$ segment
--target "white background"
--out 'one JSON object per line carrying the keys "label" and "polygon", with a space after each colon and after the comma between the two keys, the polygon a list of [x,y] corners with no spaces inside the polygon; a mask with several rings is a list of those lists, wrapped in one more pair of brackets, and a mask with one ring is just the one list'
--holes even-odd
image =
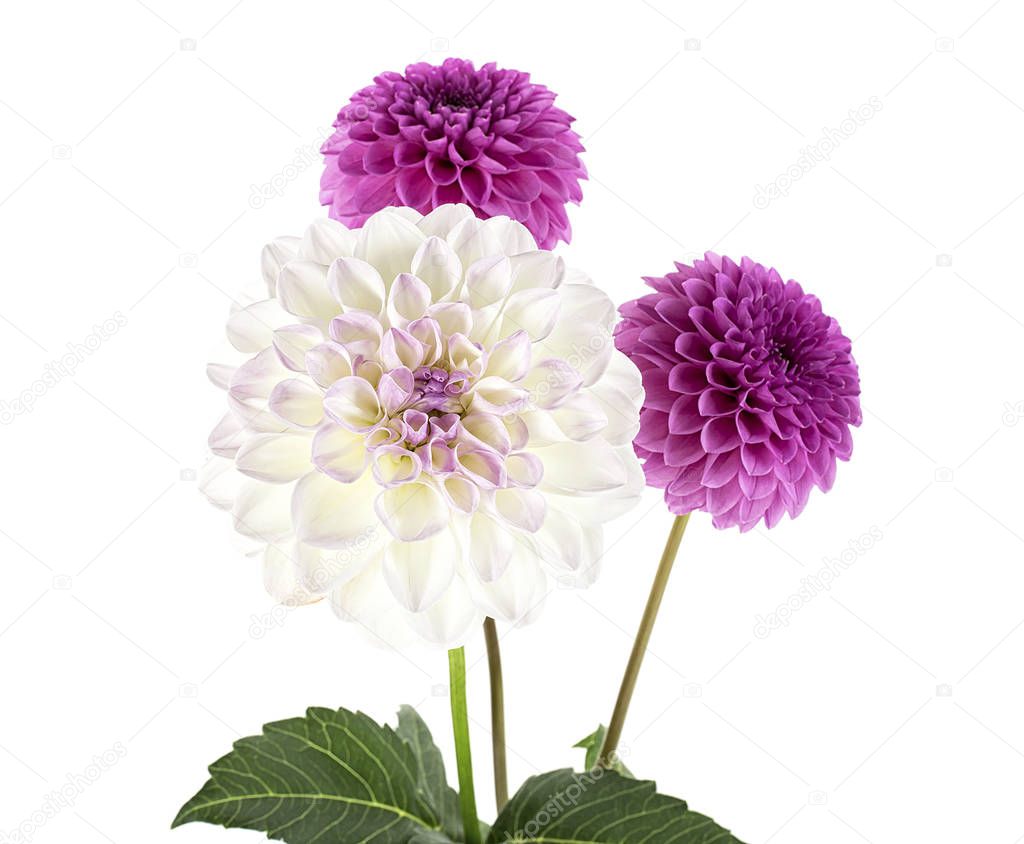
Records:
{"label": "white background", "polygon": [[[44,843],[257,841],[259,834],[192,825],[170,833],[169,822],[235,738],[312,704],[360,708],[383,721],[404,701],[418,705],[448,752],[445,654],[374,651],[322,606],[282,614],[256,639],[249,630],[273,608],[251,563],[236,555],[226,519],[203,502],[192,479],[222,400],[201,372],[235,291],[257,272],[261,244],[318,217],[316,144],[341,104],[377,72],[452,54],[532,71],[578,119],[591,175],[566,256],[621,300],[641,294],[641,274],[657,274],[707,248],[772,264],[819,295],[852,338],[862,373],[865,420],[833,492],[816,496],[800,520],[742,536],[693,517],[625,734],[629,766],[755,844],[1022,841],[1024,780],[1022,526],[1018,478],[1024,446],[1024,281],[1016,249],[1024,216],[1024,77],[1019,40],[1024,14],[1018,1],[652,2],[318,2],[115,0],[5,3],[0,34],[0,229],[3,246],[0,399],[10,402],[106,320],[122,315],[126,324],[0,430],[2,588],[0,592],[0,832],[18,829],[59,787],[120,741],[126,755],[31,836]],[[539,624],[505,635],[512,779],[582,762],[570,746],[607,716],[670,518],[654,491],[613,531],[602,578],[589,592],[554,591]],[[873,96],[881,107],[763,209],[753,198]],[[485,667],[479,642],[469,649],[480,811],[491,818]],[[788,624],[759,639],[754,626],[844,551],[850,564],[827,592],[793,600]],[[253,186],[284,178],[283,194],[253,208]]]}

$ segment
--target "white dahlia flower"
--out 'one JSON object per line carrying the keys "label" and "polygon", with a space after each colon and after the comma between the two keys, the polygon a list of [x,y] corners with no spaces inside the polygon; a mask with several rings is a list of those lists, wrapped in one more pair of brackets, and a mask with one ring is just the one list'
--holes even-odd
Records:
{"label": "white dahlia flower", "polygon": [[228,411],[209,437],[214,456],[204,473],[203,489],[214,503],[232,513],[235,528],[262,555],[265,583],[275,599],[295,605],[327,596],[340,618],[356,621],[390,643],[415,636],[452,647],[483,613],[509,622],[530,619],[549,589],[549,575],[590,583],[602,552],[602,525],[636,504],[645,482],[631,445],[643,396],[639,372],[612,344],[613,304],[586,276],[566,271],[560,257],[539,249],[525,227],[505,217],[479,221],[467,206],[449,204],[424,216],[405,208],[385,208],[353,232],[331,219],[316,220],[302,236],[277,239],[263,250],[264,298],[234,308],[227,325],[228,340],[247,359],[238,366],[210,365],[211,379],[227,391]]}

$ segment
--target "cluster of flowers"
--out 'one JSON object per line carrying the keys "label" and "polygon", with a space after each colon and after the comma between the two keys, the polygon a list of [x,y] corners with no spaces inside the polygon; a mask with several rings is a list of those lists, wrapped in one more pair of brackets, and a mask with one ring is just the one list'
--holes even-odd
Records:
{"label": "cluster of flowers", "polygon": [[263,285],[232,312],[226,329],[238,361],[211,365],[211,379],[227,392],[227,412],[209,438],[215,457],[206,469],[203,488],[262,559],[267,586],[276,598],[302,604],[327,597],[338,614],[387,641],[422,638],[449,647],[459,643],[482,614],[517,623],[534,617],[554,575],[589,584],[602,554],[603,524],[634,506],[646,484],[662,489],[671,512],[709,511],[716,527],[768,525],[801,513],[813,488],[830,489],[838,460],[851,454],[850,427],[860,423],[858,372],[848,340],[812,294],[747,257],[738,263],[714,254],[647,282],[654,291],[617,309],[605,293],[547,249],[571,236],[565,205],[581,200],[581,142],[553,93],[521,72],[451,60],[380,75],[343,108],[323,149],[326,160],[320,199],[330,212],[299,237],[279,238],[263,250]]}

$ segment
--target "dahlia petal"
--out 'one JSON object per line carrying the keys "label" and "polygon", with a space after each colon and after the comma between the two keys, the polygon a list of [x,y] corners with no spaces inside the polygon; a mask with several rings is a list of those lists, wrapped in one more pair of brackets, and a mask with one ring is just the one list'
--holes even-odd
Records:
{"label": "dahlia petal", "polygon": [[701,442],[706,451],[713,453],[725,451],[738,447],[741,443],[735,420],[730,417],[719,416],[711,419],[705,424],[701,432]]}
{"label": "dahlia petal", "polygon": [[313,261],[297,259],[291,261],[283,267],[278,280],[278,299],[282,307],[290,313],[301,318],[326,320],[337,314],[339,310],[338,305],[327,289],[327,267]]}
{"label": "dahlia petal", "polygon": [[381,347],[384,331],[379,321],[369,313],[362,311],[351,311],[331,319],[329,330],[332,338],[343,347],[351,360],[358,356],[371,359],[375,358]]}
{"label": "dahlia petal", "polygon": [[364,437],[342,426],[328,423],[321,426],[313,437],[310,456],[313,464],[327,476],[342,483],[352,483],[362,476],[368,461]]}
{"label": "dahlia petal", "polygon": [[486,513],[477,511],[471,519],[469,530],[469,562],[474,572],[482,582],[491,582],[502,576],[507,568],[518,540],[510,528]]}
{"label": "dahlia petal", "polygon": [[462,279],[463,268],[458,256],[442,238],[430,235],[418,248],[413,257],[411,267],[412,273],[423,281],[430,289],[432,302],[440,302],[451,292]]}
{"label": "dahlia petal", "polygon": [[262,276],[269,296],[275,297],[278,277],[283,266],[298,255],[301,242],[299,238],[293,237],[281,237],[263,247],[261,255],[261,266]]}
{"label": "dahlia petal", "polygon": [[326,266],[330,265],[338,257],[352,255],[356,241],[356,236],[338,221],[328,218],[322,218],[313,222],[304,233],[299,251],[302,257]]}
{"label": "dahlia petal", "polygon": [[333,297],[342,307],[343,311],[361,310],[376,316],[382,314],[386,295],[384,282],[376,268],[364,261],[354,257],[340,257],[331,263],[327,278],[328,287]]}
{"label": "dahlia petal", "polygon": [[386,284],[394,279],[399,273],[410,271],[413,257],[425,238],[423,232],[413,223],[398,214],[385,210],[372,215],[359,231],[355,252],[355,256],[376,268]]}
{"label": "dahlia petal", "polygon": [[215,456],[208,459],[200,470],[198,479],[200,491],[212,505],[222,510],[231,510],[238,491],[245,478],[236,469],[232,460]]}
{"label": "dahlia petal", "polygon": [[323,418],[323,394],[317,387],[302,379],[291,378],[278,382],[268,398],[268,408],[284,421],[299,428],[312,428],[318,426]]}
{"label": "dahlia petal", "polygon": [[411,370],[423,365],[425,350],[422,344],[408,332],[398,328],[389,328],[384,334],[380,344],[379,354],[381,362],[385,367],[392,368],[406,367]]}
{"label": "dahlia petal", "polygon": [[[614,397],[609,391],[604,394],[608,400],[602,402],[593,391],[579,391],[570,396],[549,413],[561,432],[570,440],[585,441],[601,433],[605,441],[618,445],[630,442],[639,425],[636,409],[630,405],[628,398],[620,394]],[[617,425],[610,430],[610,416]],[[617,407],[612,400],[617,398],[620,403]]]}
{"label": "dahlia petal", "polygon": [[309,593],[302,585],[298,578],[295,566],[291,558],[279,546],[267,545],[262,560],[262,571],[264,588],[275,601],[289,608],[319,601],[319,596]]}
{"label": "dahlia petal", "polygon": [[534,342],[542,341],[550,334],[558,319],[561,299],[555,290],[537,289],[528,289],[512,293],[507,299],[503,313],[504,317],[501,336],[507,337],[519,330],[525,330]]}
{"label": "dahlia petal", "polygon": [[396,179],[395,185],[398,198],[405,205],[415,208],[420,208],[429,204],[434,188],[434,183],[424,167],[414,167],[404,166],[400,171]]}
{"label": "dahlia petal", "polygon": [[543,487],[571,493],[590,494],[612,490],[623,486],[626,482],[626,470],[616,450],[602,440],[595,439],[584,443],[569,441],[551,444],[535,452],[543,463],[544,470]]}
{"label": "dahlia petal", "polygon": [[288,321],[288,314],[283,310],[275,299],[267,299],[237,310],[232,314],[227,323],[226,331],[228,339],[232,346],[239,351],[248,354],[256,353],[270,345],[275,328],[283,322]]}
{"label": "dahlia petal", "polygon": [[408,542],[425,539],[438,533],[446,527],[449,519],[448,508],[444,499],[433,486],[420,482],[414,482],[387,489],[377,495],[374,504],[378,517],[395,538]]}
{"label": "dahlia petal", "polygon": [[324,409],[330,417],[340,424],[355,432],[367,431],[379,422],[383,417],[383,411],[375,389],[365,380],[357,376],[348,376],[337,381],[328,390],[324,398]]}
{"label": "dahlia petal", "polygon": [[504,254],[482,258],[470,265],[466,271],[465,288],[468,302],[473,309],[483,308],[504,299],[510,290],[512,282],[511,261]]}
{"label": "dahlia petal", "polygon": [[494,504],[496,512],[508,523],[522,530],[532,533],[538,531],[543,524],[546,513],[547,503],[544,496],[534,490],[511,488],[497,489],[494,494]]}
{"label": "dahlia petal", "polygon": [[432,300],[431,290],[425,282],[410,273],[400,273],[395,279],[389,291],[387,309],[388,318],[392,326],[406,329],[409,323],[423,317]]}
{"label": "dahlia petal", "polygon": [[240,485],[232,507],[232,513],[235,530],[244,536],[264,542],[273,542],[286,536],[291,532],[292,526],[289,510],[289,505],[295,484],[270,484],[248,479]]}
{"label": "dahlia petal", "polygon": [[311,378],[319,385],[325,388],[329,387],[338,380],[352,374],[351,365],[343,347],[334,341],[316,345],[305,354],[305,367]]}
{"label": "dahlia petal", "polygon": [[310,438],[302,434],[262,434],[251,437],[240,447],[235,457],[236,467],[242,473],[252,478],[270,483],[287,483],[296,480],[308,471],[310,460]]}
{"label": "dahlia petal", "polygon": [[316,326],[304,324],[292,324],[277,329],[273,332],[271,341],[282,364],[293,371],[298,372],[306,372],[306,355],[313,348],[323,342],[323,334]]}
{"label": "dahlia petal", "polygon": [[479,614],[468,590],[460,578],[455,578],[439,600],[424,611],[408,616],[407,620],[410,626],[418,635],[429,642],[449,648],[461,646],[470,632],[474,632],[478,622]]}
{"label": "dahlia petal", "polygon": [[384,578],[396,599],[408,611],[415,613],[424,611],[437,601],[447,589],[455,575],[454,563],[458,550],[451,531],[443,531],[421,542],[391,541],[385,549],[382,571]]}
{"label": "dahlia petal", "polygon": [[297,483],[291,496],[291,518],[297,538],[302,542],[318,548],[343,549],[373,534],[378,522],[373,509],[373,496],[377,488],[368,472],[354,483],[340,483],[317,470],[302,477]]}

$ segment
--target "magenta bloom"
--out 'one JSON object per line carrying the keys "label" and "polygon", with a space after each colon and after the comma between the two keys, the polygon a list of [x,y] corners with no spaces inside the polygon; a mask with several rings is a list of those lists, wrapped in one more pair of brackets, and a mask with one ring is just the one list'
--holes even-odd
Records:
{"label": "magenta bloom", "polygon": [[643,460],[647,484],[664,490],[669,509],[677,515],[700,509],[712,514],[715,527],[739,526],[745,532],[763,519],[770,529],[787,511],[794,518],[806,505],[812,486],[830,490],[836,474],[836,459],[848,460],[852,450],[851,426],[860,425],[859,378],[850,343],[835,320],[822,312],[819,300],[794,281],[783,282],[778,273],[744,257],[739,264],[710,252],[692,266],[681,264],[665,277],[644,279],[656,292],[622,305],[614,342],[641,370],[646,396],[634,448]]}
{"label": "magenta bloom", "polygon": [[572,233],[564,205],[582,200],[580,181],[587,174],[577,154],[584,151],[577,134],[570,128],[574,118],[554,105],[556,95],[545,87],[531,82],[528,73],[499,69],[491,62],[478,70],[467,60],[448,58],[440,67],[421,62],[407,67],[404,74],[384,72],[371,85],[357,92],[340,112],[334,124],[336,131],[321,147],[326,160],[320,191],[320,203],[330,206],[329,216],[349,227],[360,227],[371,214],[386,206],[408,206],[424,214],[446,203],[467,203],[481,219],[504,214],[525,225],[542,249],[550,249],[560,240],[569,241]]}

